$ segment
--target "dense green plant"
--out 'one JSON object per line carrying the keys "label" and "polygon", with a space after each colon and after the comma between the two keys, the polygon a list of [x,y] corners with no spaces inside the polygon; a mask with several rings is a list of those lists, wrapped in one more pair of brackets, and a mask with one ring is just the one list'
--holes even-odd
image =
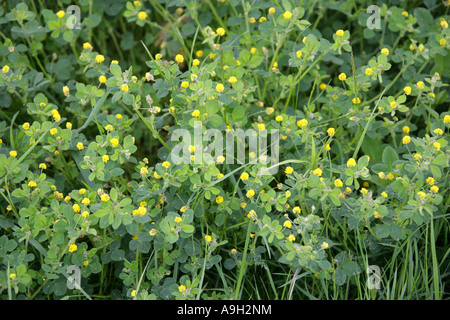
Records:
{"label": "dense green plant", "polygon": [[[52,4],[32,0],[5,2],[0,9],[0,177],[1,181],[0,250],[0,293],[3,299],[432,299],[448,299],[449,252],[448,181],[450,111],[448,93],[450,36],[447,1],[379,1],[380,29],[368,28],[367,1],[269,1],[225,0],[122,1],[60,0]],[[183,164],[174,163],[171,152],[178,141],[171,141],[178,128],[192,133],[199,120],[202,130],[217,129],[224,133],[239,129],[280,130],[279,170],[276,174],[260,173],[264,166],[258,154],[248,152],[244,164],[217,156],[212,163],[197,160],[207,141],[188,146],[192,156]],[[73,265],[81,270],[81,289],[70,290],[66,283]],[[380,289],[368,287],[369,265],[380,269]],[[80,29],[66,10],[71,5],[77,5],[81,14]]]}

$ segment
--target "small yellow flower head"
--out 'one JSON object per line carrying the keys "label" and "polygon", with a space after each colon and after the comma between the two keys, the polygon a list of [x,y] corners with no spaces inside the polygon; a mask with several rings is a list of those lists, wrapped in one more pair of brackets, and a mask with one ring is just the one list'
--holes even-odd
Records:
{"label": "small yellow flower head", "polygon": [[321,90],[325,90],[327,86],[325,83],[321,83],[319,86],[320,91]]}
{"label": "small yellow flower head", "polygon": [[100,54],[96,56],[95,61],[98,63],[102,63],[105,59],[106,58],[102,55]]}
{"label": "small yellow flower head", "polygon": [[90,203],[90,199],[88,198],[84,198],[81,202],[86,205],[89,205]]}
{"label": "small yellow flower head", "polygon": [[194,110],[191,115],[194,117],[199,117],[200,115],[200,111],[198,110]]}
{"label": "small yellow flower head", "polygon": [[240,177],[240,179],[244,181],[248,180],[249,176],[250,175],[246,172],[243,172]]}
{"label": "small yellow flower head", "polygon": [[50,129],[50,134],[53,135],[54,135],[58,133],[58,129],[57,128],[54,128]]}
{"label": "small yellow flower head", "polygon": [[199,51],[195,51],[197,52],[195,53],[198,58],[201,58],[204,54],[202,50],[197,50]]}
{"label": "small yellow flower head", "polygon": [[141,20],[145,20],[148,16],[148,14],[144,11],[140,11],[138,14],[138,19]]}
{"label": "small yellow flower head", "polygon": [[257,125],[257,128],[260,130],[265,130],[266,129],[264,124],[260,123]]}
{"label": "small yellow flower head", "polygon": [[281,115],[277,115],[279,116],[276,116],[275,120],[278,122],[279,122],[283,121],[283,117]]}
{"label": "small yellow flower head", "polygon": [[416,84],[419,90],[420,88],[420,90],[424,89],[424,82],[422,81],[417,82]]}
{"label": "small yellow flower head", "polygon": [[210,235],[206,235],[205,237],[205,241],[208,243],[210,243],[212,241],[212,237]]}
{"label": "small yellow flower head", "polygon": [[233,76],[231,76],[228,80],[229,83],[233,84],[237,82],[237,78]]}
{"label": "small yellow flower head", "polygon": [[118,61],[116,60],[112,60],[111,62],[111,66],[113,64],[117,64],[118,66]]}
{"label": "small yellow flower head", "polygon": [[447,42],[446,41],[443,37],[441,40],[440,38],[439,44],[442,46],[446,45]]}
{"label": "small yellow flower head", "polygon": [[88,42],[84,42],[86,43],[83,43],[83,49],[93,50],[91,49],[93,49],[92,45]]}
{"label": "small yellow flower head", "polygon": [[8,65],[6,65],[2,68],[2,72],[5,74],[9,72],[10,68]]}
{"label": "small yellow flower head", "polygon": [[343,185],[343,183],[341,179],[337,179],[334,181],[334,185],[337,187],[342,187]]}
{"label": "small yellow flower head", "polygon": [[149,231],[149,234],[152,236],[156,235],[158,231],[156,230],[158,229],[153,229]]}
{"label": "small yellow flower head", "polygon": [[330,145],[328,144],[326,145],[325,146],[325,150],[328,151],[331,149]]}
{"label": "small yellow flower head", "polygon": [[270,7],[268,11],[269,16],[270,15],[273,15],[276,11],[277,10],[273,7]]}
{"label": "small yellow flower head", "polygon": [[169,163],[171,162],[165,161],[162,163],[162,166],[166,168],[167,170],[169,168],[171,164]]}
{"label": "small yellow flower head", "polygon": [[128,92],[129,90],[129,86],[126,84],[122,84],[121,87],[121,91]]}
{"label": "small yellow flower head", "polygon": [[446,124],[450,123],[450,115],[445,115],[443,120],[445,124]]}
{"label": "small yellow flower head", "polygon": [[355,159],[351,158],[347,161],[347,167],[352,167],[356,166],[356,163]]}
{"label": "small yellow flower head", "polygon": [[62,90],[63,90],[63,92],[66,97],[69,96],[70,92],[70,90],[68,86],[64,86]]}
{"label": "small yellow flower head", "polygon": [[113,147],[117,147],[117,146],[119,143],[119,139],[115,138],[111,138],[113,139],[110,139],[110,142]]}
{"label": "small yellow flower head", "polygon": [[331,129],[330,127],[327,131],[327,133],[330,137],[334,135],[335,133],[335,129],[331,127]]}
{"label": "small yellow flower head", "polygon": [[81,215],[82,215],[83,218],[85,218],[89,217],[90,213],[87,211],[83,211]]}
{"label": "small yellow flower head", "polygon": [[98,79],[100,83],[105,83],[107,79],[106,78],[104,75],[101,75]]}
{"label": "small yellow flower head", "polygon": [[144,166],[144,168],[143,166],[140,170],[140,174],[144,176],[148,174],[148,168]]}
{"label": "small yellow flower head", "polygon": [[323,172],[322,171],[320,168],[315,169],[312,173],[314,174],[312,175],[321,176]]}
{"label": "small yellow flower head", "polygon": [[218,34],[221,36],[224,36],[225,34],[226,33],[224,28],[221,27],[217,29],[216,32]]}
{"label": "small yellow flower head", "polygon": [[403,11],[402,14],[404,17],[408,17],[409,15],[407,11]]}
{"label": "small yellow flower head", "polygon": [[325,249],[329,248],[329,244],[327,242],[323,242],[321,245],[322,250],[323,249]]}
{"label": "small yellow flower head", "polygon": [[175,217],[174,220],[177,224],[178,223],[182,222],[183,219],[180,217]]}
{"label": "small yellow flower head", "polygon": [[338,78],[340,81],[344,81],[348,78],[347,77],[345,73],[340,73],[342,74],[339,74]]}
{"label": "small yellow flower head", "polygon": [[308,125],[308,121],[305,119],[300,119],[302,120],[298,120],[297,123],[296,123],[299,128],[300,128],[304,127]]}
{"label": "small yellow flower head", "polygon": [[223,202],[224,200],[222,196],[218,196],[217,198],[216,196],[216,202],[219,204]]}
{"label": "small yellow flower head", "polygon": [[387,196],[389,195],[385,192],[382,192],[381,195],[382,196],[385,198],[389,197]]}
{"label": "small yellow flower head", "polygon": [[402,143],[404,144],[408,144],[412,141],[411,140],[410,136],[404,136],[402,140]]}
{"label": "small yellow flower head", "polygon": [[294,170],[291,166],[287,166],[289,167],[286,167],[285,172],[287,174],[291,174],[295,171]]}
{"label": "small yellow flower head", "polygon": [[17,151],[13,150],[9,152],[9,156],[15,158],[16,158],[18,154]]}
{"label": "small yellow flower head", "polygon": [[436,142],[434,143],[433,144],[433,148],[434,146],[437,150],[438,151],[439,151],[441,146],[440,143]]}
{"label": "small yellow flower head", "polygon": [[296,207],[292,207],[294,208],[292,209],[294,213],[299,214],[301,213],[301,208],[298,206],[294,206]]}
{"label": "small yellow flower head", "polygon": [[369,76],[372,75],[373,71],[373,69],[372,68],[369,68],[365,69],[365,74]]}
{"label": "small yellow flower head", "polygon": [[340,37],[342,37],[344,34],[344,30],[340,29],[336,31],[336,35]]}
{"label": "small yellow flower head", "polygon": [[296,56],[297,58],[301,58],[303,54],[301,50],[297,50],[299,51],[296,51]]}
{"label": "small yellow flower head", "polygon": [[80,151],[84,149],[84,147],[83,143],[79,142],[78,142],[76,146]]}
{"label": "small yellow flower head", "polygon": [[429,177],[426,179],[426,183],[430,185],[434,185],[435,183],[435,181],[433,177]]}
{"label": "small yellow flower head", "polygon": [[410,132],[410,128],[408,126],[404,126],[402,129],[403,132],[408,134]]}
{"label": "small yellow flower head", "polygon": [[414,45],[412,44],[410,44],[409,49],[412,51],[416,50],[415,49]]}
{"label": "small yellow flower head", "polygon": [[67,122],[66,124],[66,128],[70,130],[72,130],[72,123],[71,122]]}
{"label": "small yellow flower head", "polygon": [[417,191],[417,195],[421,198],[419,199],[424,200],[426,198],[426,194],[424,192],[420,191],[418,193]]}
{"label": "small yellow flower head", "polygon": [[40,163],[39,166],[39,168],[44,170],[48,168],[47,167],[45,163]]}
{"label": "small yellow flower head", "polygon": [[297,239],[296,238],[294,235],[290,234],[288,237],[288,241],[293,242]]}
{"label": "small yellow flower head", "polygon": [[63,10],[59,10],[61,11],[58,11],[56,15],[59,17],[57,18],[61,18],[60,19],[64,17],[65,16],[65,12]]}
{"label": "small yellow flower head", "polygon": [[73,252],[77,251],[77,245],[75,244],[71,244],[69,247],[69,252],[73,253]]}
{"label": "small yellow flower head", "polygon": [[257,51],[258,50],[254,47],[253,46],[250,50],[251,55],[252,54],[255,54]]}
{"label": "small yellow flower head", "polygon": [[161,176],[155,171],[153,174],[153,176],[157,179],[161,179]]}
{"label": "small yellow flower head", "polygon": [[389,55],[389,50],[387,48],[383,48],[381,51],[381,53],[387,56]]}
{"label": "small yellow flower head", "polygon": [[186,287],[184,285],[180,285],[178,288],[178,290],[180,293],[184,293],[186,291]]}
{"label": "small yellow flower head", "polygon": [[182,81],[181,86],[181,87],[186,88],[190,87],[189,86],[189,82],[187,81]]}
{"label": "small yellow flower head", "polygon": [[100,198],[102,202],[106,202],[110,200],[110,196],[109,195],[105,193],[106,194],[102,194],[100,197]]}
{"label": "small yellow flower head", "polygon": [[364,188],[361,188],[360,192],[363,194],[367,194],[368,192],[368,190],[367,189],[363,187]]}
{"label": "small yellow flower head", "polygon": [[431,191],[435,193],[437,193],[439,191],[439,187],[435,186],[433,186],[430,188],[430,192]]}
{"label": "small yellow flower head", "polygon": [[15,273],[11,273],[9,276],[11,280],[12,279],[13,280],[17,278],[17,275]]}
{"label": "small yellow flower head", "polygon": [[284,227],[287,228],[291,228],[292,227],[292,223],[288,220],[286,220],[283,224]]}
{"label": "small yellow flower head", "polygon": [[419,51],[423,51],[425,48],[423,44],[420,44],[418,47]]}
{"label": "small yellow flower head", "polygon": [[439,128],[438,128],[433,131],[435,134],[442,135],[443,134],[443,130]]}
{"label": "small yellow flower head", "polygon": [[133,297],[135,297],[137,293],[137,291],[136,290],[132,290],[131,295]]}
{"label": "small yellow flower head", "polygon": [[291,18],[292,17],[292,13],[290,11],[286,11],[285,13],[284,11],[283,18],[287,20]]}
{"label": "small yellow flower head", "polygon": [[255,194],[255,191],[252,189],[250,189],[246,194],[246,195],[248,198],[252,198]]}
{"label": "small yellow flower head", "polygon": [[28,183],[28,187],[32,188],[37,186],[36,182],[35,181],[31,181]]}
{"label": "small yellow flower head", "polygon": [[177,54],[175,58],[175,61],[179,63],[183,63],[184,62],[184,58],[181,54]]}
{"label": "small yellow flower head", "polygon": [[224,175],[225,174],[219,173],[216,178],[219,179],[221,179]]}
{"label": "small yellow flower head", "polygon": [[196,66],[198,66],[200,64],[200,60],[196,59],[193,60],[193,65]]}
{"label": "small yellow flower head", "polygon": [[222,156],[218,156],[216,159],[216,162],[220,164],[224,162],[225,161],[225,157],[221,155]]}
{"label": "small yellow flower head", "polygon": [[445,29],[449,28],[448,27],[448,24],[446,20],[443,18],[442,18],[440,22],[440,26]]}

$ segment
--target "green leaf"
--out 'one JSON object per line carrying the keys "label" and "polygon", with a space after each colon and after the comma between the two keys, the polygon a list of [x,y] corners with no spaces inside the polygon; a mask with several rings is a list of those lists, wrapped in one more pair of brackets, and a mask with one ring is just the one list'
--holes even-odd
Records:
{"label": "green leaf", "polygon": [[387,146],[383,151],[382,160],[383,158],[383,163],[388,166],[390,170],[392,169],[393,165],[393,163],[399,159],[397,153],[391,146]]}

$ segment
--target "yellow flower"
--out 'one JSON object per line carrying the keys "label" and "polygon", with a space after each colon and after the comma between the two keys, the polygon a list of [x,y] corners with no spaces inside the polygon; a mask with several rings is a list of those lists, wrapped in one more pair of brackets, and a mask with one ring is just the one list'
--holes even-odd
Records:
{"label": "yellow flower", "polygon": [[223,198],[222,196],[218,196],[216,199],[216,201],[218,204],[222,203],[224,199]]}
{"label": "yellow flower", "polygon": [[373,71],[373,69],[372,68],[369,68],[365,69],[365,74],[369,76],[372,75]]}
{"label": "yellow flower", "polygon": [[303,54],[301,50],[298,50],[296,53],[297,58],[301,58]]}
{"label": "yellow flower", "polygon": [[431,191],[435,193],[436,193],[440,190],[439,189],[437,186],[433,186],[430,188],[430,192]]}
{"label": "yellow flower", "polygon": [[336,31],[336,35],[340,37],[342,37],[344,34],[344,30],[340,29]]}
{"label": "yellow flower", "polygon": [[177,54],[175,58],[175,61],[179,63],[183,63],[184,59],[184,58],[181,54]]}
{"label": "yellow flower", "polygon": [[169,163],[171,162],[165,161],[162,163],[162,166],[166,168],[167,170],[169,168],[171,164]]}
{"label": "yellow flower", "polygon": [[2,72],[5,74],[9,72],[10,68],[8,65],[6,65],[2,68]]}
{"label": "yellow flower", "polygon": [[152,236],[156,235],[157,231],[158,233],[157,229],[153,229],[149,231],[149,234]]}
{"label": "yellow flower", "polygon": [[416,50],[415,49],[414,45],[412,44],[410,44],[409,49],[412,51]]}
{"label": "yellow flower", "polygon": [[420,44],[418,47],[419,51],[422,51],[426,48],[422,45],[424,44]]}
{"label": "yellow flower", "polygon": [[281,115],[277,115],[279,116],[276,116],[275,120],[278,122],[279,122],[283,121],[283,117]]}
{"label": "yellow flower", "polygon": [[45,163],[40,163],[39,166],[39,168],[44,170],[48,168],[47,167]]}
{"label": "yellow flower", "polygon": [[292,223],[288,220],[286,220],[283,224],[283,226],[287,228],[291,228],[292,227]]}
{"label": "yellow flower", "polygon": [[109,195],[105,193],[106,194],[102,194],[100,197],[100,198],[102,202],[106,202],[110,200],[110,196]]}
{"label": "yellow flower", "polygon": [[340,75],[339,73],[338,79],[342,81],[344,81],[348,78],[347,77],[345,73],[341,73]]}
{"label": "yellow flower", "polygon": [[321,83],[319,86],[320,90],[325,90],[325,89],[327,85],[325,83]]}
{"label": "yellow flower", "polygon": [[256,19],[254,17],[250,17],[252,18],[249,18],[249,22],[253,24],[254,23],[256,23]]}
{"label": "yellow flower", "polygon": [[86,43],[83,43],[83,49],[87,49],[91,50],[93,49],[92,45],[88,42],[84,42]]}
{"label": "yellow flower", "polygon": [[426,179],[426,183],[430,185],[434,185],[435,183],[435,181],[433,177],[429,177]]}
{"label": "yellow flower", "polygon": [[410,136],[404,136],[402,140],[402,143],[404,144],[408,144],[412,141],[411,140]]}
{"label": "yellow flower", "polygon": [[220,83],[218,85],[217,83],[216,90],[219,92],[223,92],[224,90],[224,85]]}
{"label": "yellow flower", "polygon": [[250,175],[246,172],[243,172],[240,177],[240,179],[244,181],[247,180],[248,180],[249,176]]}
{"label": "yellow flower", "polygon": [[217,34],[221,35],[219,36],[224,36],[225,34],[226,33],[224,28],[221,27],[216,30]]}
{"label": "yellow flower", "polygon": [[237,82],[237,78],[233,76],[231,76],[228,80],[229,83],[233,84]]}
{"label": "yellow flower", "polygon": [[106,58],[102,55],[100,54],[96,56],[95,61],[98,63],[100,63],[104,61],[105,59]]}
{"label": "yellow flower", "polygon": [[294,235],[290,234],[288,237],[288,241],[293,242],[297,239],[296,238]]}
{"label": "yellow flower", "polygon": [[381,51],[381,53],[387,56],[389,55],[389,50],[387,48],[383,48]]}
{"label": "yellow flower", "polygon": [[90,215],[88,211],[83,211],[81,215],[82,215],[83,219],[84,218],[90,217],[88,216]]}
{"label": "yellow flower", "polygon": [[416,84],[419,90],[420,88],[420,90],[424,89],[424,82],[422,81],[417,82]]}
{"label": "yellow flower", "polygon": [[318,169],[315,169],[312,173],[317,176],[321,176],[323,172],[322,171],[320,168],[316,168]]}
{"label": "yellow flower", "polygon": [[143,166],[140,170],[140,174],[145,176],[146,175],[148,174],[148,168],[144,166],[144,168]]}
{"label": "yellow flower", "polygon": [[84,149],[84,147],[83,143],[79,142],[78,142],[76,146],[80,151]]}
{"label": "yellow flower", "polygon": [[73,253],[73,252],[77,251],[77,245],[75,244],[71,244],[69,247],[69,252]]}
{"label": "yellow flower", "polygon": [[274,7],[270,7],[268,11],[269,16],[270,15],[273,15],[275,13],[276,9]]}
{"label": "yellow flower", "polygon": [[22,127],[24,130],[28,130],[30,128],[30,124],[27,122],[25,122],[22,126]]}
{"label": "yellow flower", "polygon": [[208,244],[209,243],[212,241],[212,237],[208,235],[205,236],[205,240]]}
{"label": "yellow flower", "polygon": [[257,125],[257,128],[260,130],[265,130],[265,125],[261,123]]}
{"label": "yellow flower", "polygon": [[204,54],[202,50],[197,50],[199,51],[195,51],[197,52],[195,53],[198,58],[201,58],[203,55]]}
{"label": "yellow flower", "polygon": [[175,217],[174,220],[174,222],[178,223],[182,222],[182,218],[180,217]]}
{"label": "yellow flower", "polygon": [[106,78],[104,75],[101,75],[98,79],[100,83],[105,83],[107,79]]}
{"label": "yellow flower", "polygon": [[64,86],[62,90],[63,90],[63,92],[66,97],[69,96],[70,92],[70,90],[68,86]]}
{"label": "yellow flower", "polygon": [[144,11],[140,11],[138,14],[138,19],[141,20],[145,20],[148,16],[146,12]]}
{"label": "yellow flower", "polygon": [[321,245],[322,250],[323,249],[325,249],[329,248],[329,244],[327,242],[323,242]]}
{"label": "yellow flower", "polygon": [[330,127],[327,131],[327,133],[330,137],[334,135],[335,133],[335,129],[331,127],[331,129]]}
{"label": "yellow flower", "polygon": [[61,18],[60,19],[64,17],[65,16],[65,12],[63,10],[59,10],[61,11],[58,11],[56,15],[59,17],[57,18]]}
{"label": "yellow flower", "polygon": [[85,262],[84,260],[82,264],[84,265],[82,266],[88,266],[89,265],[89,261],[85,260]]}
{"label": "yellow flower", "polygon": [[445,115],[443,120],[445,124],[446,122],[446,124],[450,123],[450,115]]}
{"label": "yellow flower", "polygon": [[442,135],[443,134],[443,130],[439,128],[438,128],[433,131],[433,132],[439,135]]}
{"label": "yellow flower", "polygon": [[297,124],[297,126],[301,128],[306,126],[308,125],[308,121],[305,119],[300,119],[302,120],[298,120],[296,124]]}
{"label": "yellow flower", "polygon": [[110,138],[110,142],[113,147],[116,147],[119,143],[119,139],[115,138],[112,138],[111,140]]}
{"label": "yellow flower", "polygon": [[409,15],[407,11],[403,11],[402,14],[404,17],[408,17]]}
{"label": "yellow flower", "polygon": [[221,179],[224,175],[225,174],[219,173],[216,178],[219,179]]}
{"label": "yellow flower", "polygon": [[445,39],[441,38],[443,39],[440,39],[439,44],[443,46],[447,44],[445,43],[447,43]]}
{"label": "yellow flower", "polygon": [[351,158],[347,161],[347,167],[352,167],[356,166],[356,163],[355,159]]}
{"label": "yellow flower", "polygon": [[11,273],[9,276],[11,280],[12,278],[12,280],[16,279],[17,275],[15,273]]}
{"label": "yellow flower", "polygon": [[121,87],[121,91],[123,91],[128,92],[129,90],[129,86],[126,84],[122,84]]}
{"label": "yellow flower", "polygon": [[402,129],[402,131],[408,134],[410,131],[410,130],[409,126],[404,126]]}
{"label": "yellow flower", "polygon": [[221,155],[220,157],[219,155],[216,159],[216,162],[221,164],[222,163],[225,161],[225,157]]}
{"label": "yellow flower", "polygon": [[199,117],[200,115],[200,111],[199,110],[195,110],[192,112],[192,116],[195,117]]}
{"label": "yellow flower", "polygon": [[18,153],[16,152],[18,151],[13,150],[9,152],[9,156],[15,158],[16,158]]}
{"label": "yellow flower", "polygon": [[434,145],[433,146],[439,151],[440,149],[440,145],[441,147],[440,143],[436,142],[432,144]]}
{"label": "yellow flower", "polygon": [[154,174],[153,174],[156,179],[160,179],[161,177],[155,170]]}
{"label": "yellow flower", "polygon": [[365,188],[361,188],[360,192],[363,194],[367,194],[368,192],[369,191]]}
{"label": "yellow flower", "polygon": [[37,186],[36,182],[35,181],[31,181],[28,183],[28,187],[32,188]]}
{"label": "yellow flower", "polygon": [[388,197],[388,194],[386,192],[382,192],[381,195],[386,198]]}
{"label": "yellow flower", "polygon": [[84,198],[81,202],[86,205],[89,205],[90,203],[90,199],[88,198]]}
{"label": "yellow flower", "polygon": [[193,65],[196,66],[198,66],[200,64],[200,60],[196,59],[193,60]]}
{"label": "yellow flower", "polygon": [[424,192],[420,191],[418,193],[417,191],[417,195],[421,198],[419,199],[424,200],[426,196],[426,194]]}
{"label": "yellow flower", "polygon": [[286,167],[285,172],[287,174],[291,174],[295,171],[294,170],[291,166],[287,166],[289,167]]}
{"label": "yellow flower", "polygon": [[187,81],[182,81],[181,86],[181,87],[186,88],[190,87],[189,86],[189,82]]}
{"label": "yellow flower", "polygon": [[72,123],[71,122],[67,122],[66,124],[66,128],[70,130],[72,130]]}
{"label": "yellow flower", "polygon": [[255,194],[255,191],[252,189],[250,189],[246,194],[246,195],[248,198],[252,198]]}
{"label": "yellow flower", "polygon": [[54,128],[50,129],[50,134],[53,135],[54,135],[58,133],[58,129],[57,128]]}
{"label": "yellow flower", "polygon": [[268,20],[267,19],[266,17],[265,17],[260,17],[259,22],[262,23]]}
{"label": "yellow flower", "polygon": [[343,183],[341,179],[337,179],[334,181],[334,185],[337,187],[342,187],[343,185]]}

